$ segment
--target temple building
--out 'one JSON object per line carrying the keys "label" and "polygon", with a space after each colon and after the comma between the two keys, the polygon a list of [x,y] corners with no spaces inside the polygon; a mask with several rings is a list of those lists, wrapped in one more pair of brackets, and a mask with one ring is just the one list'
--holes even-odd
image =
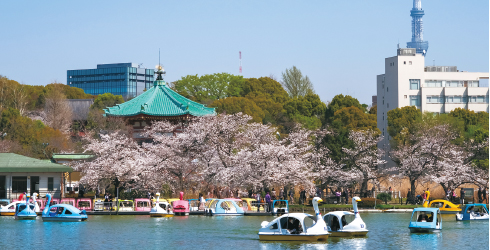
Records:
{"label": "temple building", "polygon": [[187,99],[168,87],[162,76],[165,72],[160,64],[157,68],[157,79],[154,81],[153,86],[140,95],[124,103],[105,109],[105,117],[117,117],[124,118],[129,124],[133,126],[133,137],[136,139],[144,139],[142,133],[145,127],[151,125],[152,121],[166,120],[170,120],[176,123],[182,124],[183,127],[186,122],[194,117],[199,117],[209,115],[216,115],[215,109],[206,107],[205,105]]}

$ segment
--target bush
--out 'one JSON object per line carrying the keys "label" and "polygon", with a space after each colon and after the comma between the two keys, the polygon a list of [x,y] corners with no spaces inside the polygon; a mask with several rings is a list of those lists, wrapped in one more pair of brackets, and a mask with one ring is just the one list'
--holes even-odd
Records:
{"label": "bush", "polygon": [[373,198],[361,198],[361,201],[357,203],[359,207],[372,208],[375,206],[375,199],[376,201],[376,205],[378,204],[382,204],[382,200],[377,199]]}
{"label": "bush", "polygon": [[391,201],[392,199],[391,195],[387,193],[379,193],[376,197],[376,198],[381,200],[385,202],[386,205],[387,203],[387,201]]}

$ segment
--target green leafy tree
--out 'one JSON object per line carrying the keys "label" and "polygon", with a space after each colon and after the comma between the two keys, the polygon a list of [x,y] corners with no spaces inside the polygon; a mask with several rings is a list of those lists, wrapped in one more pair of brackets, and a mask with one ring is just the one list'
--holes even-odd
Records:
{"label": "green leafy tree", "polygon": [[321,127],[322,123],[320,118],[324,116],[326,106],[320,99],[318,95],[312,93],[302,96],[294,97],[284,104],[284,108],[286,111],[286,113],[290,119],[301,124],[306,128],[311,129],[317,129]]}
{"label": "green leafy tree", "polygon": [[248,115],[253,117],[252,122],[262,123],[265,115],[262,109],[256,105],[254,101],[243,97],[230,97],[214,101],[209,107],[216,107],[216,111],[219,113],[234,114],[241,112]]}
{"label": "green leafy tree", "polygon": [[313,86],[308,76],[303,76],[300,70],[294,66],[291,68],[286,70],[282,74],[282,84],[284,88],[288,93],[291,98],[293,98],[307,95],[308,94],[314,94]]}
{"label": "green leafy tree", "polygon": [[410,135],[414,134],[417,128],[417,124],[422,121],[422,115],[421,111],[414,106],[404,106],[406,107],[398,108],[394,109],[387,112],[388,126],[387,131],[391,138],[390,143],[393,148],[400,144],[408,143],[409,137]]}
{"label": "green leafy tree", "polygon": [[356,107],[362,111],[362,112],[366,112],[366,108],[362,106],[357,99],[352,97],[348,95],[345,96],[341,94],[337,95],[336,95],[328,105],[325,114],[325,121],[327,124],[332,122],[333,121],[333,117],[337,111],[343,108],[348,107]]}
{"label": "green leafy tree", "polygon": [[93,110],[102,110],[108,107],[111,107],[124,102],[123,96],[119,95],[114,95],[110,93],[105,93],[100,95],[99,95],[94,99],[94,103],[91,105],[90,109]]}
{"label": "green leafy tree", "polygon": [[208,74],[200,76],[196,75],[188,75],[173,83],[173,88],[180,94],[197,102],[204,103],[210,103],[215,100],[233,96],[239,96],[243,82],[243,77],[225,73],[216,73],[214,74]]}
{"label": "green leafy tree", "polygon": [[268,77],[262,77],[260,78],[249,78],[244,80],[243,86],[240,95],[255,102],[264,112],[264,116],[263,123],[270,123],[274,125],[277,125],[280,118],[284,112],[284,105],[289,99],[287,92],[283,88],[280,83]]}
{"label": "green leafy tree", "polygon": [[377,126],[376,116],[372,114],[365,113],[357,107],[352,106],[350,107],[345,107],[335,112],[333,117],[332,126],[337,129],[345,128],[349,130],[353,130],[355,131],[362,130],[366,131],[368,130],[372,130],[380,132]]}
{"label": "green leafy tree", "polygon": [[373,106],[369,109],[369,114],[372,114],[377,115],[377,105]]}

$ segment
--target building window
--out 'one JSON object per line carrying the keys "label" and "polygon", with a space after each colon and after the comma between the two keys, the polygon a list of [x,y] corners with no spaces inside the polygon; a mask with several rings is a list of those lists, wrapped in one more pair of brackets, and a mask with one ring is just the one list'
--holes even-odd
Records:
{"label": "building window", "polygon": [[427,96],[427,100],[426,103],[443,103],[444,101],[444,97],[442,96]]}
{"label": "building window", "polygon": [[464,82],[462,81],[446,81],[445,87],[464,87]]}
{"label": "building window", "polygon": [[465,96],[446,96],[446,103],[466,103],[467,101],[467,97]]}
{"label": "building window", "polygon": [[479,87],[479,81],[468,81],[468,87]]}
{"label": "building window", "polygon": [[484,96],[469,96],[469,102],[474,103],[488,103],[486,99],[489,99]]}
{"label": "building window", "polygon": [[420,106],[420,96],[418,95],[411,95],[410,98],[410,106]]}
{"label": "building window", "polygon": [[409,65],[412,65],[412,61],[409,61]]}
{"label": "building window", "polygon": [[407,99],[407,95],[404,95],[404,99]]}
{"label": "building window", "polygon": [[389,108],[389,103],[387,103],[387,108]]}
{"label": "building window", "polygon": [[425,83],[425,87],[442,87],[443,85],[441,80],[426,80]]}
{"label": "building window", "polygon": [[410,79],[410,89],[413,90],[418,90],[420,86],[420,79]]}
{"label": "building window", "polygon": [[27,192],[27,176],[13,176],[12,179],[12,192],[15,193],[20,193]]}
{"label": "building window", "polygon": [[387,91],[388,93],[389,89],[387,86]]}
{"label": "building window", "polygon": [[48,191],[54,191],[54,178],[52,177],[48,177]]}
{"label": "building window", "polygon": [[406,64],[406,61],[404,61],[404,64]]}

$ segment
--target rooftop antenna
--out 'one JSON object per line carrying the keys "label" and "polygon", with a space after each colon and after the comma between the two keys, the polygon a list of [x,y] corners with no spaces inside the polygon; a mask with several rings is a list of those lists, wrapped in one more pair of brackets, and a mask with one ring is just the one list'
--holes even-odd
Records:
{"label": "rooftop antenna", "polygon": [[239,74],[242,74],[242,70],[241,57],[241,51],[239,51]]}
{"label": "rooftop antenna", "polygon": [[139,65],[138,63],[138,68],[142,68],[140,67],[144,64],[142,63],[140,63]]}

